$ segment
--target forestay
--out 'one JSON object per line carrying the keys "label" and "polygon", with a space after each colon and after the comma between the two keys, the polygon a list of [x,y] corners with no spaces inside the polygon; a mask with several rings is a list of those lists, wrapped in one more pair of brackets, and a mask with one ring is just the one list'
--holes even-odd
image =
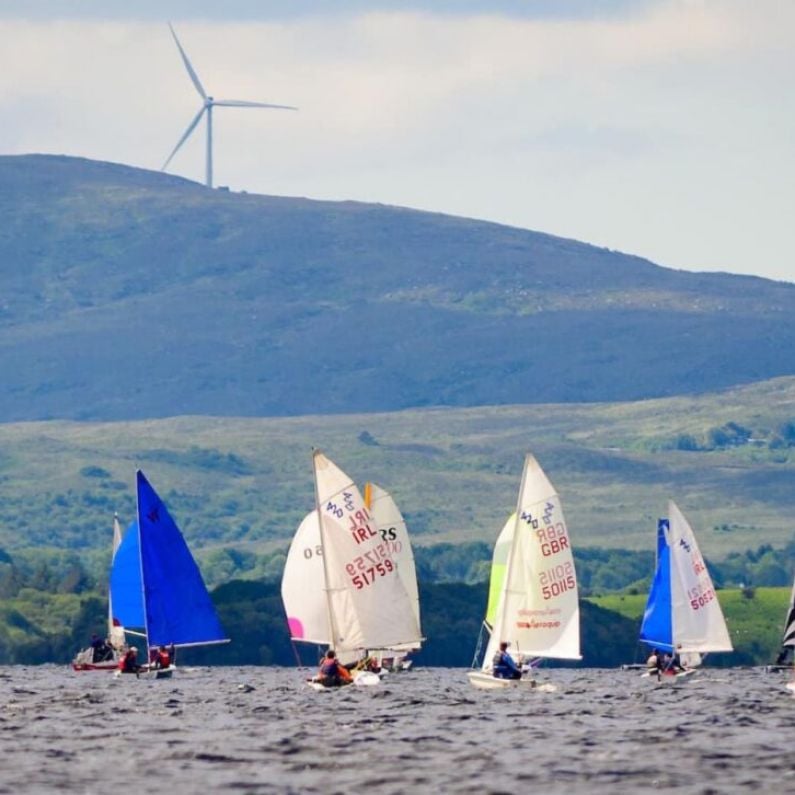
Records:
{"label": "forestay", "polygon": [[420,640],[420,633],[410,600],[389,547],[381,538],[358,489],[348,476],[320,452],[316,451],[313,457],[318,514],[320,518],[321,540],[332,646],[338,651],[373,648],[389,648],[399,644],[417,644]]}
{"label": "forestay", "polygon": [[490,670],[494,654],[502,640],[510,642],[512,654],[521,657],[547,657],[580,660],[578,589],[568,532],[558,496],[535,458],[528,454],[525,463],[502,592],[497,605],[493,629],[484,659],[483,670]]}

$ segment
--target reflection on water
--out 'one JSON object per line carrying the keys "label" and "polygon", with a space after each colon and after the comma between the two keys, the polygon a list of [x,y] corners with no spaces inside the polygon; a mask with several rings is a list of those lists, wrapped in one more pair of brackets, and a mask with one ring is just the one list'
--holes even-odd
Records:
{"label": "reflection on water", "polygon": [[785,675],[751,670],[704,670],[683,683],[657,685],[629,671],[546,669],[541,678],[558,685],[557,691],[481,691],[471,688],[462,669],[421,669],[393,677],[380,686],[318,693],[302,684],[307,672],[293,669],[241,668],[189,669],[170,680],[139,680],[98,673],[76,674],[66,667],[1,667],[0,673],[0,792],[118,792],[126,783],[164,793],[217,792],[285,793],[524,792],[542,793],[667,791],[700,792],[795,791],[795,702],[784,688]]}

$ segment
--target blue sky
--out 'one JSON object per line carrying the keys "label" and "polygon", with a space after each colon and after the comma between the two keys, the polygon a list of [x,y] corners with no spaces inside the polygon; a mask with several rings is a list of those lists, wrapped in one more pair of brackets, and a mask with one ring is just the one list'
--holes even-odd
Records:
{"label": "blue sky", "polygon": [[[766,0],[666,0],[594,2],[257,2],[0,2],[0,153],[54,152],[159,169],[200,105],[165,24],[170,18],[203,84],[217,97],[298,105],[299,113],[222,107],[216,111],[215,182],[251,192],[382,202],[486,219],[570,237],[647,257],[669,267],[749,273],[793,281],[795,246],[789,228],[795,207],[793,76],[795,72],[795,4]],[[200,126],[170,164],[169,171],[202,181],[204,132]]]}

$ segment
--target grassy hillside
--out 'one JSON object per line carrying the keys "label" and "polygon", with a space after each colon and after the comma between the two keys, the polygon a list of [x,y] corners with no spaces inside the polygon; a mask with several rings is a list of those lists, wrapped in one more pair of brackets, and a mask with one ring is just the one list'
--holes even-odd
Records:
{"label": "grassy hillside", "polygon": [[[790,599],[790,588],[757,588],[744,591],[737,589],[719,590],[718,595],[735,651],[732,655],[720,655],[721,661],[726,664],[750,664],[773,661],[780,647],[784,623]],[[638,629],[643,615],[646,599],[646,595],[626,595],[615,594],[589,599],[595,604],[635,622]]]}
{"label": "grassy hillside", "polygon": [[[47,422],[0,425],[0,549],[56,547],[107,559],[113,510],[127,521],[134,513],[134,469],[142,467],[203,559],[226,548],[257,552],[284,547],[314,499],[310,457],[312,446],[321,447],[359,483],[370,478],[390,489],[406,516],[416,544],[481,540],[490,545],[515,502],[524,453],[534,452],[561,495],[575,548],[601,546],[653,550],[656,521],[673,497],[692,523],[704,555],[714,558],[766,544],[782,547],[795,536],[795,450],[778,432],[795,422],[795,378],[770,381],[717,394],[618,404],[520,406],[404,411],[399,413],[270,419],[186,417],[166,420],[112,423]],[[748,430],[752,441],[708,448],[717,429],[732,423]],[[697,440],[699,449],[676,449],[682,434]]]}
{"label": "grassy hillside", "polygon": [[47,419],[128,419],[198,414],[249,416],[386,411],[414,407],[623,400],[706,391],[795,372],[795,285],[724,274],[693,274],[662,268],[642,259],[543,234],[470,220],[385,206],[233,194],[159,173],[65,157],[0,157],[0,371],[0,421]]}

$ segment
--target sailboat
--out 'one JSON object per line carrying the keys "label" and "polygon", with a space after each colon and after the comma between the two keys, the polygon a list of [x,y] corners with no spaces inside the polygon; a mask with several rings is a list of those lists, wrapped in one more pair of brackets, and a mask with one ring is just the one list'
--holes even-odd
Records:
{"label": "sailboat", "polygon": [[[414,605],[401,577],[393,548],[385,541],[353,480],[321,452],[315,450],[313,457],[316,499],[316,508],[300,524],[289,550],[282,582],[282,594],[292,641],[333,647],[341,663],[352,663],[364,656],[369,649],[417,648],[421,638]],[[374,683],[378,677],[359,675],[355,683]]]}
{"label": "sailboat", "polygon": [[[152,651],[161,646],[177,648],[228,642],[198,568],[179,529],[162,501],[141,471],[137,471],[137,520],[132,523],[115,555],[111,574],[112,622],[124,627],[124,633],[143,638],[149,661]],[[169,670],[176,668],[172,660]]]}
{"label": "sailboat", "polygon": [[[79,652],[72,662],[72,666],[75,671],[113,671],[117,669],[119,660],[119,653],[125,642],[124,630],[113,618],[112,595],[109,590],[108,603],[108,627],[107,642],[103,645],[106,653],[99,652],[104,659],[96,660],[97,650],[92,646]],[[122,539],[122,534],[118,514],[114,514],[111,568]]]}
{"label": "sailboat", "polygon": [[489,599],[484,627],[489,637],[481,668],[468,673],[469,680],[476,687],[483,689],[505,688],[534,682],[531,677],[515,680],[496,678],[493,672],[493,661],[501,642],[510,643],[509,651],[516,661],[525,664],[540,658],[580,659],[578,588],[571,547],[559,497],[534,456],[528,454],[525,460],[516,511],[505,524],[496,543],[493,557]]}
{"label": "sailboat", "polygon": [[793,670],[793,662],[788,661],[791,655],[795,655],[795,581],[791,593],[789,605],[785,622],[780,651],[776,661],[773,665],[769,665],[765,670],[769,671]]}
{"label": "sailboat", "polygon": [[657,564],[641,627],[640,640],[655,650],[673,655],[678,653],[683,669],[674,675],[689,675],[701,662],[703,653],[733,650],[724,618],[714,587],[690,525],[673,501],[668,502],[668,518],[658,521],[657,538]]}

